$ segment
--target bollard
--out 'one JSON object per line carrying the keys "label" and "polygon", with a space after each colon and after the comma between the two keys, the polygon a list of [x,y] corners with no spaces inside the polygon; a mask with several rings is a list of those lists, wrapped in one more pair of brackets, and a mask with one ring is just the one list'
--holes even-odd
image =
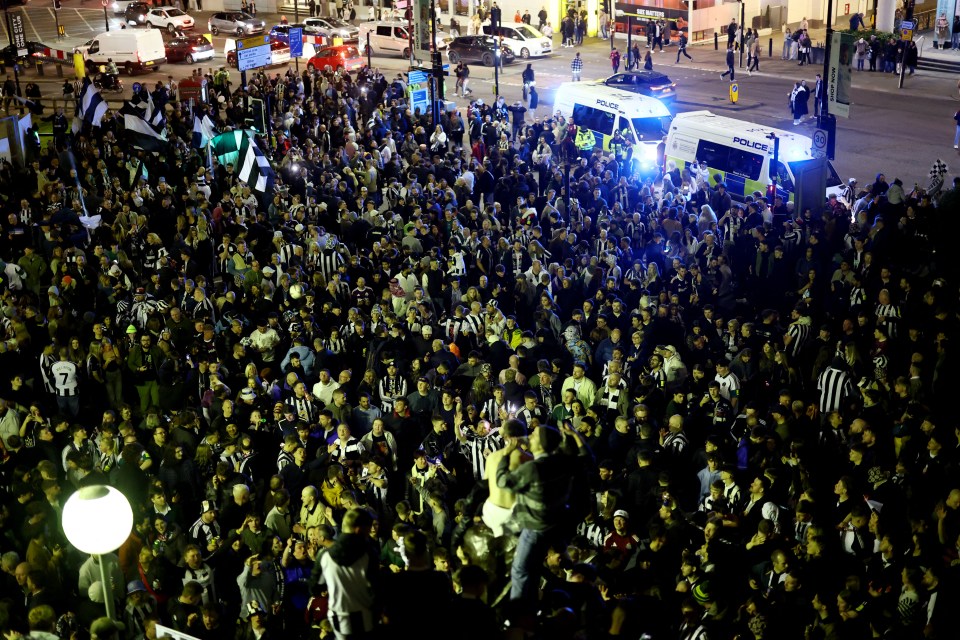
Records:
{"label": "bollard", "polygon": [[42,76],[44,75],[44,71],[43,62],[38,58],[36,61],[36,66],[38,74],[38,75]]}
{"label": "bollard", "polygon": [[769,46],[768,57],[772,57],[773,53],[773,40],[771,37],[769,40]]}
{"label": "bollard", "polygon": [[63,65],[58,63],[56,66],[57,72],[57,76],[62,78],[63,76]]}
{"label": "bollard", "polygon": [[714,46],[715,50],[719,50],[719,36],[718,32],[714,32]]}

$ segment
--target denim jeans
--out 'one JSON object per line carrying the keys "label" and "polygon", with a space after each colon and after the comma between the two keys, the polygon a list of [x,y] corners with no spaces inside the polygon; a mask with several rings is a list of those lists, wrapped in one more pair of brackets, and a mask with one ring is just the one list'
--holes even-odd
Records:
{"label": "denim jeans", "polygon": [[960,142],[960,125],[957,125],[955,134],[954,145],[957,146]]}
{"label": "denim jeans", "polygon": [[546,532],[540,532],[527,529],[523,529],[520,534],[511,569],[511,600],[523,600],[532,601],[536,600],[539,581],[539,573],[547,550],[549,546],[549,539]]}

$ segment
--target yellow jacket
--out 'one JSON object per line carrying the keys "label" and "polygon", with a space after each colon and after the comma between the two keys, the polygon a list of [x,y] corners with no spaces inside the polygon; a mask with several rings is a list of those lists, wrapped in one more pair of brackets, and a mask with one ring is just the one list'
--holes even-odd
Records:
{"label": "yellow jacket", "polygon": [[593,132],[583,127],[578,128],[575,144],[579,150],[591,150],[595,145],[595,137]]}

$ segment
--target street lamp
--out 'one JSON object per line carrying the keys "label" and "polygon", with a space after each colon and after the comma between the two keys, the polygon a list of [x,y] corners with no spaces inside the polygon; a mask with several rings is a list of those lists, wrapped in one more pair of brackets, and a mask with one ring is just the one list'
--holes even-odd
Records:
{"label": "street lamp", "polygon": [[743,68],[744,47],[745,25],[745,0],[739,0],[740,8],[740,26],[739,33],[740,31],[739,44],[739,68]]}
{"label": "street lamp", "polygon": [[133,526],[133,511],[126,497],[117,489],[104,485],[94,485],[80,489],[70,496],[62,508],[62,528],[69,542],[78,550],[96,557],[100,571],[107,617],[116,620],[116,613],[112,585],[103,561],[103,554],[110,553],[118,549],[128,538]]}
{"label": "street lamp", "polygon": [[105,27],[106,31],[110,31],[108,19],[107,7],[108,5],[108,0],[101,0],[102,7],[103,7]]}

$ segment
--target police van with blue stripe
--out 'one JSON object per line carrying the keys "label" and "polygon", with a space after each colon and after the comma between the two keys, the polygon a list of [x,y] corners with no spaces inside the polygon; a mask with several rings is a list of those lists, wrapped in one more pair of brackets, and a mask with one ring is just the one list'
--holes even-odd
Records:
{"label": "police van with blue stripe", "polygon": [[577,127],[585,127],[593,133],[596,141],[596,147],[608,150],[615,131],[619,130],[633,146],[633,159],[638,161],[641,169],[655,170],[657,162],[657,148],[667,133],[671,116],[669,109],[658,99],[606,86],[601,83],[575,82],[561,83],[556,93],[554,109],[568,119],[572,117]]}
{"label": "police van with blue stripe", "polygon": [[[812,151],[813,143],[811,138],[794,132],[718,115],[702,110],[677,114],[671,122],[666,144],[665,157],[668,164],[672,162],[681,170],[696,163],[706,163],[711,186],[722,180],[732,198],[742,200],[753,192],[767,193],[769,186],[775,183],[776,192],[785,202],[794,201],[797,179],[815,159]],[[826,195],[835,194],[840,196],[844,186],[832,164],[827,160]],[[775,159],[774,139],[778,140]]]}

